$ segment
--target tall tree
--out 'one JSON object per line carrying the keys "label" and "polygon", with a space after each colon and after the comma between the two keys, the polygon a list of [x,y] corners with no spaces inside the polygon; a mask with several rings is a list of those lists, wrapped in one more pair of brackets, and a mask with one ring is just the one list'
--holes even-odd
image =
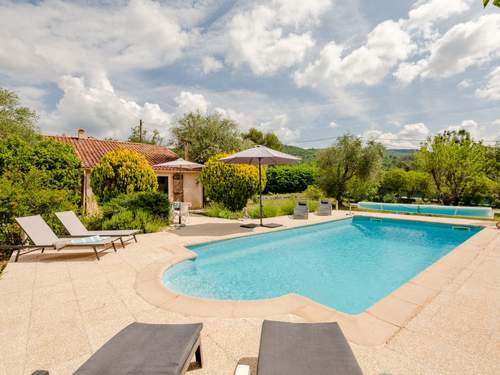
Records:
{"label": "tall tree", "polygon": [[160,145],[163,143],[163,139],[160,134],[158,130],[154,129],[149,137],[149,132],[146,128],[142,128],[142,135],[141,132],[141,125],[138,125],[131,128],[131,133],[128,138],[128,142],[144,143],[149,144]]}
{"label": "tall tree", "polygon": [[457,205],[461,200],[471,186],[476,185],[478,180],[485,176],[486,170],[488,165],[486,158],[486,147],[479,142],[475,142],[467,131],[463,130],[457,131],[446,131],[427,140],[416,155],[417,165],[432,176],[437,192],[442,203]]}
{"label": "tall tree", "polygon": [[331,147],[320,151],[318,158],[318,164],[320,171],[319,183],[322,188],[328,195],[333,196],[341,203],[349,187],[349,182],[355,178],[364,181],[369,181],[375,178],[380,172],[384,153],[384,148],[381,144],[371,141],[364,145],[360,138],[350,135],[343,135],[337,139],[337,142]]}
{"label": "tall tree", "polygon": [[0,88],[0,138],[5,138],[12,135],[16,135],[28,142],[34,141],[39,139],[38,129],[35,124],[37,118],[36,113],[28,108],[20,106],[19,97],[13,92]]}
{"label": "tall tree", "polygon": [[250,128],[247,133],[242,134],[243,139],[246,139],[251,141],[255,144],[259,145],[263,145],[269,148],[281,151],[283,149],[283,145],[279,139],[275,134],[270,132],[264,133],[255,128]]}
{"label": "tall tree", "polygon": [[173,138],[170,143],[175,149],[179,153],[186,159],[200,163],[204,163],[211,157],[222,152],[230,152],[240,150],[244,143],[239,135],[237,128],[237,124],[230,119],[222,118],[219,114],[203,115],[199,113],[188,113],[178,121],[171,131]]}

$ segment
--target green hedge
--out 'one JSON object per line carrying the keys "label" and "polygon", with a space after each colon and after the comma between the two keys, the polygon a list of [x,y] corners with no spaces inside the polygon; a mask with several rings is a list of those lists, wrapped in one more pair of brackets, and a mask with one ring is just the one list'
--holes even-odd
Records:
{"label": "green hedge", "polygon": [[308,186],[314,184],[317,176],[317,169],[313,166],[305,164],[299,164],[301,165],[279,166],[274,166],[267,168],[267,183],[265,193],[275,193],[277,194],[302,192],[307,189]]}
{"label": "green hedge", "polygon": [[62,226],[52,213],[58,211],[77,210],[80,199],[81,173],[79,160],[74,151],[70,146],[43,139],[29,143],[20,137],[13,135],[0,139],[0,244],[19,244],[21,240],[21,231],[14,218],[25,216],[40,214],[58,234],[62,232]]}
{"label": "green hedge", "polygon": [[135,192],[137,193],[124,194],[120,195],[106,203],[101,208],[101,213],[99,216],[86,218],[87,224],[93,229],[117,230],[122,229],[140,229],[145,233],[156,232],[169,225],[170,203],[166,194],[158,192]]}

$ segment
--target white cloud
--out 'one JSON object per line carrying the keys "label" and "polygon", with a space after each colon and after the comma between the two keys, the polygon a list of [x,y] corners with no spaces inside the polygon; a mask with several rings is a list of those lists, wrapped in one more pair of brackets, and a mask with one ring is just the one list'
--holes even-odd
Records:
{"label": "white cloud", "polygon": [[[85,128],[88,134],[97,137],[108,137],[120,139],[126,139],[130,132],[130,128],[138,123],[141,118],[148,130],[157,129],[163,137],[169,137],[169,130],[175,119],[189,112],[199,112],[203,114],[217,113],[236,122],[240,131],[245,131],[252,127],[256,127],[267,132],[274,132],[281,140],[288,142],[300,138],[300,131],[289,129],[287,114],[272,115],[268,114],[260,114],[261,118],[272,118],[268,121],[257,122],[254,114],[240,112],[233,109],[213,106],[204,94],[187,91],[182,91],[174,98],[175,108],[172,114],[164,110],[158,104],[147,102],[142,105],[133,100],[127,99],[117,93],[106,75],[102,73],[96,73],[90,78],[67,76],[62,77],[58,84],[63,94],[55,110],[48,112],[40,110],[40,123],[44,131],[52,134],[75,133],[78,128]],[[39,92],[30,88],[27,92]]]}
{"label": "white cloud", "polygon": [[465,89],[471,87],[473,84],[471,80],[467,79],[460,81],[457,86],[462,89]]}
{"label": "white cloud", "polygon": [[290,67],[303,60],[306,51],[315,44],[309,33],[299,34],[291,33],[284,36],[281,28],[272,28],[275,18],[275,14],[271,9],[261,6],[252,10],[250,14],[242,14],[235,16],[231,22],[229,34],[231,39],[231,49],[228,56],[228,61],[236,66],[246,62],[255,74],[261,75],[266,74],[271,74],[282,68]]}
{"label": "white cloud", "polygon": [[14,87],[8,87],[8,89],[15,92],[19,97],[23,106],[26,106],[36,111],[41,111],[44,109],[43,104],[43,99],[47,94],[47,92],[41,88],[29,86],[18,86]]}
{"label": "white cloud", "polygon": [[256,75],[270,75],[281,69],[291,67],[303,61],[306,53],[315,43],[310,32],[296,32],[303,27],[316,24],[320,16],[332,6],[329,0],[316,0],[305,2],[298,0],[275,0],[265,5],[256,5],[245,11],[240,12],[233,17],[229,23],[228,30],[230,41],[230,47],[226,60],[236,67],[246,62]]}
{"label": "white cloud", "polygon": [[466,11],[470,8],[473,0],[453,0],[449,1],[435,0],[424,0],[416,2],[408,14],[408,18],[397,21],[387,20],[379,24],[369,33],[365,44],[358,48],[348,52],[348,47],[332,41],[323,47],[318,58],[304,69],[295,73],[294,80],[299,87],[308,86],[317,88],[321,86],[344,86],[356,84],[362,84],[370,86],[380,83],[389,72],[400,62],[399,68],[393,75],[403,83],[409,83],[419,76],[428,64],[426,60],[422,59],[416,62],[405,62],[410,56],[420,50],[426,50],[426,46],[422,44],[424,40],[429,39],[437,35],[433,29],[437,21],[443,20]]}
{"label": "white cloud", "polygon": [[272,5],[276,10],[279,23],[286,25],[291,25],[298,29],[302,26],[309,26],[317,24],[320,18],[326,11],[330,9],[332,5],[332,1],[328,0],[311,0],[307,1],[299,0],[273,0]]}
{"label": "white cloud", "polygon": [[500,56],[500,38],[491,36],[500,35],[500,14],[493,14],[480,17],[478,20],[455,25],[430,47],[431,54],[426,68],[422,74],[425,77],[444,78],[465,71],[468,67],[491,61],[492,59]]}
{"label": "white cloud", "polygon": [[221,117],[229,119],[233,121],[238,124],[240,130],[245,131],[254,126],[254,120],[248,115],[234,110],[229,108],[225,109],[223,108],[218,107],[214,108],[214,112],[219,114]]}
{"label": "white cloud", "polygon": [[476,96],[490,100],[500,100],[500,67],[498,67],[490,73],[488,77],[488,81],[486,85],[476,90]]}
{"label": "white cloud", "polygon": [[296,83],[299,87],[306,86],[316,87],[327,86],[343,86],[355,84],[374,85],[380,82],[397,63],[406,59],[415,48],[408,33],[403,30],[400,22],[386,21],[378,25],[368,34],[366,44],[343,56],[342,56],[346,48],[332,41],[323,48],[318,59],[307,66],[304,70],[296,72],[294,78]]}
{"label": "white cloud", "polygon": [[361,135],[366,139],[370,139],[381,143],[388,148],[406,148],[413,149],[418,148],[421,142],[429,136],[430,132],[426,125],[422,123],[416,123],[412,124],[407,124],[403,126],[401,130],[396,133],[390,132],[385,132],[378,130],[370,130]]}
{"label": "white cloud", "polygon": [[426,62],[425,60],[421,60],[415,63],[411,62],[404,62],[399,65],[397,70],[392,74],[403,84],[407,84],[411,82],[420,75],[425,66]]}
{"label": "white cloud", "polygon": [[292,129],[286,125],[288,125],[288,116],[285,114],[275,115],[270,121],[260,123],[258,128],[262,131],[274,133],[279,138],[281,142],[288,144],[292,143],[300,138],[301,132],[299,129]]}
{"label": "white cloud", "polygon": [[171,115],[163,111],[158,104],[146,103],[142,106],[134,101],[126,100],[115,92],[110,82],[105,76],[101,75],[100,80],[94,80],[92,87],[83,77],[63,76],[59,81],[59,87],[63,92],[63,96],[58,103],[56,108],[53,112],[40,114],[40,122],[43,129],[47,129],[51,133],[58,133],[70,129],[85,128],[89,134],[98,137],[126,138],[130,131],[130,128],[138,123],[139,119],[143,119],[149,129],[157,129],[164,135],[172,120]]}
{"label": "white cloud", "polygon": [[330,122],[329,127],[333,129],[335,129],[339,127],[339,125],[335,122],[331,121],[333,122]]}
{"label": "white cloud", "polygon": [[457,125],[452,125],[443,130],[453,131],[460,130],[464,130],[468,131],[471,135],[473,139],[478,140],[484,140],[489,141],[486,143],[492,145],[491,141],[500,141],[500,119],[490,123],[484,123],[480,124],[473,120],[464,120],[461,124]]}
{"label": "white cloud", "polygon": [[402,81],[407,83],[420,76],[424,78],[435,78],[439,79],[449,77],[464,72],[467,68],[480,65],[491,61],[496,58],[500,57],[500,38],[491,36],[500,35],[500,14],[489,14],[481,17],[475,20],[457,24],[451,28],[443,35],[432,42],[427,49],[429,56],[415,63],[405,63],[401,64],[398,71],[395,76]]}
{"label": "white cloud", "polygon": [[429,37],[431,33],[431,29],[437,21],[446,19],[454,15],[460,14],[468,10],[471,6],[474,0],[450,0],[446,1],[438,0],[424,0],[422,1],[418,1],[413,5],[411,10],[409,11],[407,23],[409,29],[419,32],[422,32]]}
{"label": "white cloud", "polygon": [[120,71],[131,69],[145,69],[159,67],[170,63],[180,56],[182,50],[189,42],[189,35],[181,29],[174,17],[159,3],[142,0],[132,0],[124,6],[114,4],[103,7],[79,4],[75,2],[45,1],[36,4],[6,1],[1,3],[0,21],[0,71],[17,79],[23,78],[32,81],[57,81],[61,75],[81,75],[93,70]]}
{"label": "white cloud", "polygon": [[198,94],[192,93],[188,91],[183,91],[174,99],[177,104],[177,114],[180,116],[190,112],[198,112],[202,114],[206,114],[208,110],[210,103],[205,98],[202,94]]}
{"label": "white cloud", "polygon": [[201,66],[203,74],[208,74],[221,70],[223,66],[222,62],[211,56],[204,56],[201,61],[202,67]]}

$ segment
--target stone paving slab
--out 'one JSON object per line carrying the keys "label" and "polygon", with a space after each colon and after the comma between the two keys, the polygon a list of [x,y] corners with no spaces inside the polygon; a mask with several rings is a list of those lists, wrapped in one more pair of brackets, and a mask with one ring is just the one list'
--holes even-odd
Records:
{"label": "stone paving slab", "polygon": [[[184,245],[268,231],[265,227],[249,230],[240,228],[238,222],[192,216],[189,227],[140,236],[138,244],[131,244],[117,253],[106,251],[98,262],[90,252],[75,250],[26,255],[17,263],[9,263],[0,280],[0,375],[31,374],[35,369],[44,368],[50,370],[52,375],[70,374],[107,340],[130,322],[171,323],[203,321],[202,341],[206,362],[205,368],[192,370],[191,374],[232,374],[238,362],[247,363],[255,370],[261,326],[263,318],[297,322],[338,320],[348,336],[357,359],[366,374],[500,374],[500,230],[489,227],[462,246],[448,254],[445,262],[437,262],[433,271],[402,286],[388,297],[386,303],[378,303],[365,312],[362,321],[312,302],[304,303],[305,297],[292,295],[273,304],[258,306],[261,312],[256,315],[251,303],[239,305],[230,302],[230,310],[221,317],[217,302],[197,313],[194,299],[182,302],[164,288],[153,303],[143,296],[138,284],[147,290],[157,284],[159,275],[166,265],[174,264],[187,255]],[[381,217],[463,224],[472,223],[486,223],[455,219],[426,218],[387,214],[376,214]],[[333,219],[311,215],[308,221],[295,221],[285,217],[271,219],[288,227],[316,223]],[[381,344],[369,341],[379,334],[385,337]],[[346,212],[336,212],[334,218],[347,218]]]}

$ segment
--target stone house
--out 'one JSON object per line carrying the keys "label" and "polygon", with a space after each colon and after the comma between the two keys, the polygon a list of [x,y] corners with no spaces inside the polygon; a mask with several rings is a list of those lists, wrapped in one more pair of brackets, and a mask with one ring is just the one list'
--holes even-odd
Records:
{"label": "stone house", "polygon": [[80,159],[83,171],[82,192],[82,205],[86,213],[94,212],[97,206],[90,184],[90,177],[92,169],[106,153],[119,148],[124,148],[135,151],[143,155],[151,165],[158,179],[159,190],[167,194],[171,202],[175,201],[190,202],[192,208],[201,208],[203,204],[203,190],[198,178],[202,167],[185,166],[175,161],[181,160],[173,151],[166,147],[157,145],[110,140],[97,139],[87,135],[84,129],[79,129],[77,136],[48,136],[55,141],[71,145]]}

